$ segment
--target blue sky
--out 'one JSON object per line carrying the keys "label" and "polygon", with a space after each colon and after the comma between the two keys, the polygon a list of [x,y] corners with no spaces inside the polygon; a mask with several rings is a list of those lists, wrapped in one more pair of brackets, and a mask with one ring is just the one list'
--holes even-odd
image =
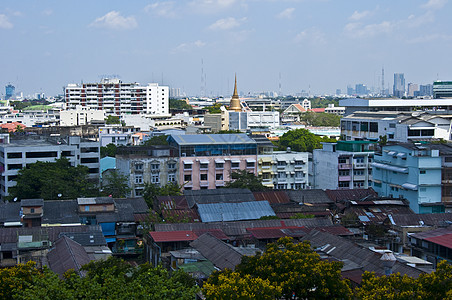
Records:
{"label": "blue sky", "polygon": [[206,92],[228,96],[232,93],[235,71],[238,77],[239,90],[245,93],[260,91],[278,91],[280,73],[282,93],[294,93],[310,89],[314,93],[333,93],[338,88],[345,90],[347,84],[363,83],[369,86],[380,86],[381,68],[385,67],[385,85],[392,89],[393,72],[405,73],[406,82],[425,84],[437,79],[452,80],[452,20],[450,16],[452,5],[448,0],[367,0],[260,0],[118,1],[113,0],[103,1],[52,1],[2,0],[0,11],[0,87],[3,95],[5,85],[10,82],[26,94],[42,91],[49,95],[61,93],[64,84],[97,81],[104,75],[117,74],[124,82],[157,82],[179,88],[190,95],[199,95],[201,88],[201,60],[206,80]]}

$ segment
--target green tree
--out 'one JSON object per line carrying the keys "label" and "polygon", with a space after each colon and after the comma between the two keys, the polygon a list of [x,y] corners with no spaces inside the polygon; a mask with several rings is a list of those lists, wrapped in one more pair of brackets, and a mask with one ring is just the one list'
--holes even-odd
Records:
{"label": "green tree", "polygon": [[252,173],[247,171],[248,170],[236,170],[238,171],[234,171],[231,175],[232,180],[230,182],[226,182],[225,187],[228,188],[242,188],[249,189],[252,191],[263,191],[267,189],[264,185],[263,187],[262,181]]}
{"label": "green tree", "polygon": [[157,195],[158,196],[173,196],[182,195],[182,186],[179,185],[175,183],[169,183],[163,186],[161,186],[147,182],[146,181],[145,186],[143,193],[143,197],[146,202],[151,209],[155,209],[156,207],[155,203]]}
{"label": "green tree", "polygon": [[106,147],[101,147],[100,150],[101,158],[107,157],[115,157],[117,152],[117,147],[115,144],[111,143],[110,143],[105,146]]}
{"label": "green tree", "polygon": [[[312,250],[308,242],[294,243],[291,237],[286,237],[278,240],[277,242],[268,244],[264,253],[259,253],[253,257],[244,256],[241,263],[236,267],[235,271],[244,279],[248,276],[269,282],[269,286],[279,287],[281,291],[281,296],[286,299],[348,299],[352,297],[352,292],[347,282],[341,278],[341,273],[342,263],[338,262],[330,262],[322,260],[319,255]],[[214,285],[213,289],[223,290],[222,284],[224,280],[220,280],[220,274],[214,274],[209,278],[207,287]],[[225,273],[229,278],[232,273]],[[233,277],[230,281],[236,281]],[[235,292],[231,288],[230,293]],[[207,293],[208,288],[204,289]]]}
{"label": "green tree", "polygon": [[127,197],[130,191],[128,183],[128,177],[124,175],[120,174],[118,170],[113,170],[105,175],[102,179],[102,193],[106,196],[111,196],[114,198],[120,198]]}
{"label": "green tree", "polygon": [[187,110],[191,110],[193,109],[191,105],[187,104],[187,102],[183,100],[175,99],[169,99],[169,107],[170,109]]}
{"label": "green tree", "polygon": [[300,118],[301,121],[305,123],[309,126],[319,126],[338,127],[340,126],[340,122],[341,118],[339,115],[327,113],[317,113],[309,111],[307,112],[301,113]]}
{"label": "green tree", "polygon": [[88,179],[88,167],[80,165],[73,167],[67,158],[61,158],[53,162],[38,162],[27,165],[27,167],[20,170],[16,179],[17,184],[9,190],[10,193],[9,200],[16,198],[23,199],[42,198],[46,200],[61,199],[74,199],[80,197],[98,196],[98,191],[96,185]]}
{"label": "green tree", "polygon": [[112,124],[121,124],[120,119],[120,117],[118,116],[114,116],[110,115],[105,118],[105,124],[109,125]]}
{"label": "green tree", "polygon": [[325,137],[321,137],[316,135],[305,129],[297,129],[295,130],[291,130],[287,132],[282,136],[281,136],[279,140],[278,145],[279,150],[286,150],[289,146],[293,151],[304,152],[311,152],[315,149],[319,149],[322,148],[321,142],[335,142],[336,140]]}
{"label": "green tree", "polygon": [[154,136],[148,140],[143,143],[143,146],[163,145],[168,145],[168,141],[167,140],[168,136],[166,135],[157,135],[159,136]]}
{"label": "green tree", "polygon": [[214,114],[221,113],[221,109],[219,108],[223,105],[221,103],[217,103],[212,106],[206,107],[207,111],[211,114]]}

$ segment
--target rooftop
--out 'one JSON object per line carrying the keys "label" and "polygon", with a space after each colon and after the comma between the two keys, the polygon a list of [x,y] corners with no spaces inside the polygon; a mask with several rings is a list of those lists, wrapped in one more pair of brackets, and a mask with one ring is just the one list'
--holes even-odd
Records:
{"label": "rooftop", "polygon": [[181,146],[189,145],[212,144],[212,145],[217,144],[256,144],[256,142],[245,134],[196,134],[192,135],[172,135],[168,138],[174,140],[174,142]]}

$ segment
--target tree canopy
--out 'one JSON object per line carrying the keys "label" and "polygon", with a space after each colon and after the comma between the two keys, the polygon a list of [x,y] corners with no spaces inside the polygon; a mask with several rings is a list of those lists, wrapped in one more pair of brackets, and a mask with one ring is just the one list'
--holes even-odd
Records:
{"label": "tree canopy", "polygon": [[341,118],[339,115],[327,113],[317,113],[309,111],[301,114],[300,118],[300,122],[301,121],[307,124],[305,125],[312,126],[319,126],[338,127],[340,126],[340,122]]}
{"label": "tree canopy", "polygon": [[80,165],[73,167],[67,158],[61,158],[53,162],[39,162],[28,164],[26,168],[21,169],[18,173],[16,180],[17,184],[9,189],[10,199],[18,198],[19,199],[26,199],[41,198],[45,200],[66,199],[74,199],[80,197],[98,196],[98,190],[95,184],[88,179],[88,167]]}
{"label": "tree canopy", "polygon": [[120,117],[118,116],[114,116],[110,115],[105,118],[105,124],[121,124],[120,119]]}
{"label": "tree canopy", "polygon": [[81,268],[86,276],[82,277],[72,270],[65,273],[64,279],[60,279],[56,274],[46,268],[39,270],[33,262],[5,269],[0,269],[0,299],[105,299],[194,299],[197,288],[193,279],[187,274],[180,270],[170,273],[161,267],[153,267],[147,263],[134,267],[119,259],[111,257],[105,261],[91,262]]}
{"label": "tree canopy", "polygon": [[[203,290],[207,299],[224,299],[220,297],[229,293],[230,297],[225,299],[246,299],[254,297],[241,297],[235,292],[233,282],[239,282],[239,287],[245,285],[236,278],[240,278],[246,283],[250,284],[255,282],[263,289],[269,290],[271,297],[258,299],[277,299],[281,297],[288,299],[349,299],[352,293],[347,281],[341,278],[342,263],[321,260],[320,256],[312,250],[308,242],[294,243],[290,237],[285,237],[267,245],[265,252],[250,257],[244,256],[241,263],[236,268],[234,272],[215,273],[208,281]],[[259,291],[249,287],[247,292],[256,296]]]}
{"label": "tree canopy", "polygon": [[219,108],[223,105],[221,103],[217,103],[212,106],[206,107],[207,111],[211,114],[221,113],[221,109]]}
{"label": "tree canopy", "polygon": [[230,182],[226,182],[225,187],[228,188],[242,188],[249,189],[252,191],[263,191],[267,189],[266,187],[262,185],[262,181],[252,173],[247,171],[248,170],[238,170],[233,172],[232,172],[231,176],[232,180]]}
{"label": "tree canopy", "polygon": [[143,143],[143,146],[160,145],[168,145],[168,141],[167,140],[168,136],[166,135],[157,135],[159,136],[154,136],[148,140]]}
{"label": "tree canopy", "polygon": [[101,158],[108,157],[115,157],[117,152],[117,147],[115,144],[111,143],[110,143],[103,147],[100,148],[100,152]]}
{"label": "tree canopy", "polygon": [[162,186],[146,182],[143,194],[143,197],[146,202],[151,209],[154,209],[156,205],[155,206],[155,201],[157,196],[171,196],[182,195],[181,189],[183,188],[179,185],[175,183],[169,183],[165,185]]}
{"label": "tree canopy", "polygon": [[311,152],[315,149],[319,149],[322,148],[321,142],[335,142],[336,140],[331,138],[323,137],[318,136],[305,129],[297,129],[295,130],[291,130],[287,132],[282,136],[281,136],[279,140],[278,145],[279,150],[286,150],[289,146],[292,151],[303,152]]}
{"label": "tree canopy", "polygon": [[118,172],[118,170],[112,170],[102,178],[102,193],[106,196],[110,196],[114,198],[120,198],[127,197],[130,191],[128,184],[128,177]]}
{"label": "tree canopy", "polygon": [[194,108],[190,105],[186,103],[188,102],[182,100],[176,99],[169,99],[169,108],[172,109],[188,110],[192,110]]}

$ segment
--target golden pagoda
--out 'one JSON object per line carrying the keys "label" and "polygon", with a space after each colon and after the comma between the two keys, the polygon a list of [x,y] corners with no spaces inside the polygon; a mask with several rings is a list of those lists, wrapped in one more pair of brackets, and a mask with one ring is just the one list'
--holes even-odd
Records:
{"label": "golden pagoda", "polygon": [[242,107],[241,106],[239,97],[237,91],[237,79],[235,74],[235,82],[233,95],[230,102],[229,111],[233,111],[240,112],[242,111]]}

